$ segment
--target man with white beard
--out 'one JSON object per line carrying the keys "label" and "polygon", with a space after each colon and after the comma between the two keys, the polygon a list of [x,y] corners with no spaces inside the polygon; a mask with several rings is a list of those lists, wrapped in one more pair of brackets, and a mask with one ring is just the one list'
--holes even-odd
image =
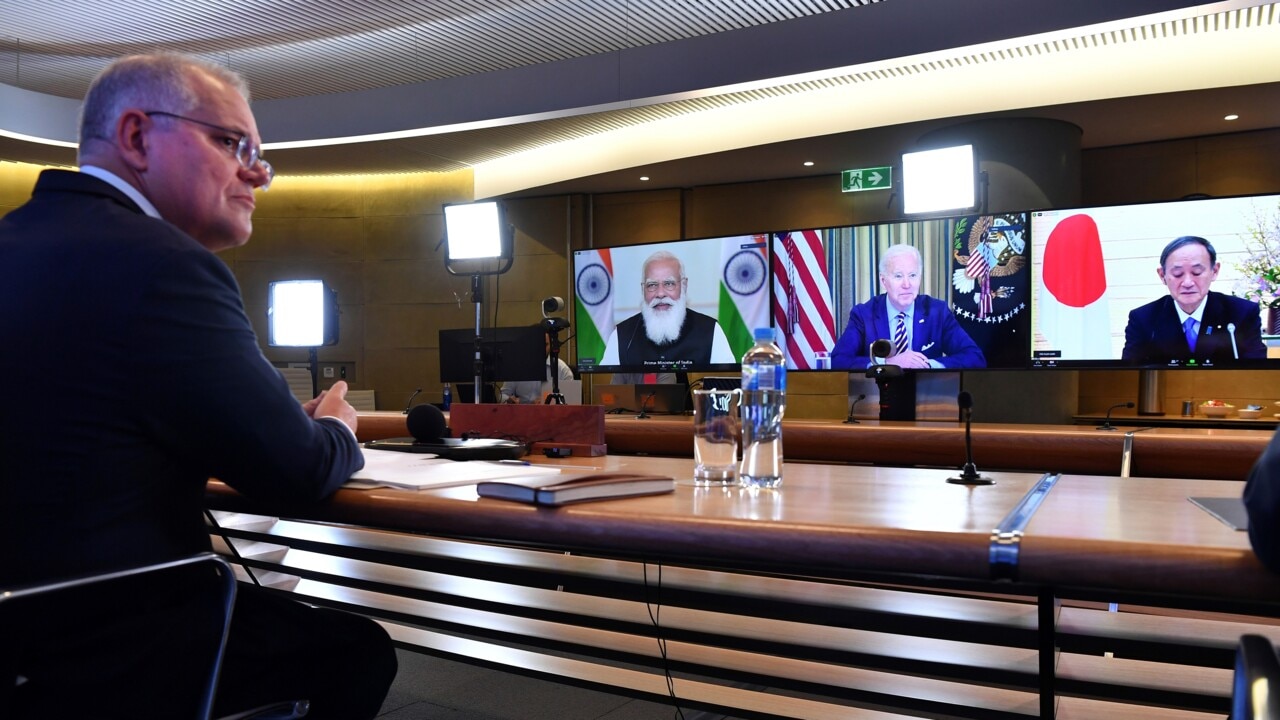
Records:
{"label": "man with white beard", "polygon": [[657,370],[676,370],[713,364],[734,364],[738,361],[716,319],[687,307],[688,278],[678,257],[666,251],[658,251],[649,256],[643,264],[641,282],[643,297],[640,313],[618,323],[608,339],[600,365],[616,365]]}

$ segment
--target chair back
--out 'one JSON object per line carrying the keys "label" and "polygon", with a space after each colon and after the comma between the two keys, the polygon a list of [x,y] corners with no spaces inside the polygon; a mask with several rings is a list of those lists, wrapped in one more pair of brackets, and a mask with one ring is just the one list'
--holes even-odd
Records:
{"label": "chair back", "polygon": [[1243,635],[1237,648],[1231,704],[1231,720],[1280,720],[1280,663],[1271,642],[1267,638],[1257,635]]}
{"label": "chair back", "polygon": [[278,369],[288,384],[290,391],[300,403],[306,403],[314,397],[312,390],[312,377],[309,368],[294,368],[290,367]]}
{"label": "chair back", "polygon": [[[228,562],[211,552],[188,558],[18,588],[0,588],[0,690],[0,718],[72,716],[100,703],[89,715],[112,717],[160,717],[208,719],[211,714],[236,591],[236,579]],[[112,678],[100,693],[88,691],[98,673]],[[182,674],[180,683],[165,683],[163,673]],[[163,698],[158,707],[146,703],[147,698]],[[118,707],[122,698],[130,698],[129,707]],[[123,658],[132,654],[129,668]]]}

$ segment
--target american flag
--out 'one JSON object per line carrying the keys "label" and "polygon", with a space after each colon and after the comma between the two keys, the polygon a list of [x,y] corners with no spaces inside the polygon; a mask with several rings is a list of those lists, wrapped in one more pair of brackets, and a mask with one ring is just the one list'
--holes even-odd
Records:
{"label": "american flag", "polygon": [[965,270],[965,275],[977,281],[979,285],[979,308],[978,317],[982,319],[993,312],[993,300],[990,288],[990,267],[983,251],[987,246],[983,243],[971,251]]}
{"label": "american flag", "polygon": [[787,357],[789,367],[795,369],[813,369],[815,365],[815,352],[830,351],[835,343],[835,328],[826,258],[818,230],[774,234],[773,240],[774,324],[778,331],[778,342]]}

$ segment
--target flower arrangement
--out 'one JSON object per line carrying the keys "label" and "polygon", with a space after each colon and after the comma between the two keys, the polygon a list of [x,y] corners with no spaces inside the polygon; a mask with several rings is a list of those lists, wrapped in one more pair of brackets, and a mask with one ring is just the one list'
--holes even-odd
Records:
{"label": "flower arrangement", "polygon": [[1244,247],[1248,254],[1236,267],[1242,275],[1237,287],[1245,297],[1258,303],[1264,307],[1280,307],[1280,203],[1277,204],[1277,213],[1272,214],[1259,210],[1252,225],[1248,229],[1248,235],[1244,239]]}

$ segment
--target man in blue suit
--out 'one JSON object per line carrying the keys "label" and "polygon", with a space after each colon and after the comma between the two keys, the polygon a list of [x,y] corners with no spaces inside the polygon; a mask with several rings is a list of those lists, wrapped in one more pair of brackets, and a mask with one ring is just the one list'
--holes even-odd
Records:
{"label": "man in blue suit", "polygon": [[986,363],[983,353],[959,324],[945,302],[919,293],[922,262],[918,250],[908,244],[890,246],[882,255],[879,264],[879,279],[885,293],[853,307],[850,312],[848,325],[831,353],[833,369],[864,370],[872,363],[868,346],[879,338],[889,340],[893,345],[893,353],[883,362],[908,369],[945,368],[951,369],[984,368]]}
{"label": "man in blue suit", "polygon": [[[244,244],[250,237],[256,190],[268,187],[274,173],[263,157],[244,81],[224,68],[179,55],[123,57],[94,79],[84,103],[79,146],[80,171],[45,170],[28,202],[0,220],[0,375],[10,379],[6,392],[9,410],[0,414],[0,589],[172,560],[212,548],[202,513],[206,481],[215,476],[249,497],[279,503],[317,503],[337,490],[364,461],[354,434],[357,419],[342,382],[301,406],[261,352],[232,273],[214,253]],[[223,715],[283,700],[310,699],[313,719],[374,717],[397,670],[394,648],[383,628],[367,618],[299,603],[242,583],[236,598],[214,714]],[[179,588],[157,588],[136,598],[134,612],[109,614],[104,606],[53,619],[74,628],[75,646],[34,645],[18,684],[0,668],[0,703],[12,689],[18,705],[0,708],[10,718],[176,716],[204,680],[204,669],[186,653],[161,653],[164,640],[188,631]],[[140,673],[148,680],[142,696],[134,679]]]}
{"label": "man in blue suit", "polygon": [[1183,236],[1171,241],[1162,252],[1157,273],[1169,291],[1169,295],[1141,306],[1130,312],[1126,329],[1122,360],[1139,365],[1167,365],[1172,361],[1194,360],[1199,364],[1216,364],[1244,359],[1262,359],[1268,355],[1261,337],[1260,309],[1257,303],[1208,290],[1220,269],[1213,246],[1207,239],[1195,236]]}

